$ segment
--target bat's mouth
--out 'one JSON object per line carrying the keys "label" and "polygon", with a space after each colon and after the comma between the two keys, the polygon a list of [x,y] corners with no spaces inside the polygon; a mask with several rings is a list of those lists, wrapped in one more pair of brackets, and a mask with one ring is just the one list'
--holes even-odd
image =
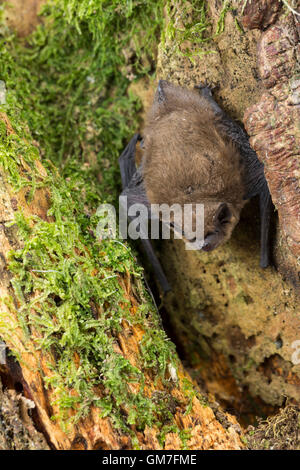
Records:
{"label": "bat's mouth", "polygon": [[211,233],[206,236],[204,240],[204,243],[202,247],[202,250],[206,252],[209,252],[213,250],[218,247],[221,242],[219,235],[219,232],[214,232],[216,233]]}
{"label": "bat's mouth", "polygon": [[209,244],[204,244],[202,248],[203,251],[208,252],[209,252],[215,249],[215,246],[211,244],[207,243]]}

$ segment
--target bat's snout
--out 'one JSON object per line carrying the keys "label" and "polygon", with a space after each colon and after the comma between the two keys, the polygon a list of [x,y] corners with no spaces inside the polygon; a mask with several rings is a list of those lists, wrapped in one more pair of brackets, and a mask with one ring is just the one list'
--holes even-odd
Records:
{"label": "bat's snout", "polygon": [[204,242],[202,248],[203,251],[209,252],[213,250],[219,246],[222,241],[219,231],[214,232],[216,233],[211,233],[206,236],[204,240]]}
{"label": "bat's snout", "polygon": [[212,245],[208,243],[206,244],[204,244],[202,248],[203,251],[208,252],[212,251],[215,247]]}

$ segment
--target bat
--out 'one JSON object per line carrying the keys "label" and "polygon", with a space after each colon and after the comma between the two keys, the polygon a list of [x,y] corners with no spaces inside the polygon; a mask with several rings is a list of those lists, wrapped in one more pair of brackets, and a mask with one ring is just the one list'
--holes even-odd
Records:
{"label": "bat", "polygon": [[[121,155],[119,161],[123,190],[121,195],[127,197],[128,211],[134,203],[144,204],[148,209],[148,215],[151,219],[151,204],[204,204],[204,238],[202,250],[211,251],[224,243],[230,238],[234,228],[239,220],[241,211],[247,200],[255,196],[259,196],[260,208],[261,234],[260,265],[263,269],[270,264],[270,245],[269,238],[272,203],[270,193],[264,173],[264,167],[251,147],[246,133],[242,127],[225,113],[214,100],[211,89],[207,86],[198,86],[192,91],[160,79],[153,104],[148,115],[143,137],[139,134],[135,134]],[[164,293],[170,290],[170,286],[149,239],[141,239],[142,243],[148,257]],[[140,140],[143,156],[140,166],[136,168],[135,158],[136,146]],[[177,225],[171,219],[171,226]]]}

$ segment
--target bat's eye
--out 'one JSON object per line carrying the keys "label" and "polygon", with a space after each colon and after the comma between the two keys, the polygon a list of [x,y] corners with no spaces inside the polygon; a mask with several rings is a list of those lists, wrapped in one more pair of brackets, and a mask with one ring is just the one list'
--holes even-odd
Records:
{"label": "bat's eye", "polygon": [[230,222],[231,220],[232,214],[227,204],[224,203],[219,206],[219,207],[217,215],[217,219],[220,224],[224,225]]}
{"label": "bat's eye", "polygon": [[187,186],[189,187],[185,188],[184,192],[186,193],[184,194],[189,194],[193,193],[194,189],[192,186]]}

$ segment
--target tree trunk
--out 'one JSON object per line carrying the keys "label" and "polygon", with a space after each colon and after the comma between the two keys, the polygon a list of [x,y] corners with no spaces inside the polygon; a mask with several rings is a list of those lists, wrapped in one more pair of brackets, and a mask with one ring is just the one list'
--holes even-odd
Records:
{"label": "tree trunk", "polygon": [[[162,449],[158,439],[159,429],[155,426],[148,425],[141,430],[132,424],[130,433],[118,428],[109,417],[101,417],[101,409],[91,405],[87,415],[67,430],[63,429],[61,421],[51,419],[59,412],[57,402],[57,392],[55,386],[46,386],[46,381],[52,376],[56,366],[56,355],[37,347],[37,341],[41,333],[32,326],[30,336],[26,335],[20,323],[20,302],[12,288],[12,276],[7,266],[9,251],[18,249],[22,245],[17,227],[14,223],[16,210],[22,211],[28,217],[32,216],[47,221],[51,220],[47,214],[50,192],[48,187],[37,189],[31,202],[27,202],[28,187],[24,187],[18,192],[14,191],[8,181],[11,168],[0,166],[0,285],[1,313],[0,336],[18,358],[19,366],[11,358],[7,358],[6,365],[1,366],[8,388],[23,387],[24,398],[34,403],[36,422],[46,437],[48,444],[55,449],[132,449],[134,445],[142,449]],[[179,432],[187,433],[187,446],[192,449],[239,449],[243,447],[239,435],[240,429],[235,419],[227,414],[216,412],[217,419],[209,404],[203,402],[199,393],[191,387],[189,393],[183,388],[188,378],[181,365],[177,371],[169,366],[169,381],[156,380],[156,371],[144,367],[145,386],[144,393],[145,397],[156,397],[157,408],[165,401],[172,402],[172,413],[174,417],[174,426],[166,433],[163,449],[179,449],[184,445]],[[143,358],[140,343],[145,333],[144,326],[133,325],[123,320],[121,331],[117,334],[116,353],[134,365],[143,364]],[[134,282],[130,283],[130,276],[120,276],[119,283],[134,312],[138,308],[138,301]],[[7,133],[13,136],[15,132],[6,115],[1,114],[1,122],[5,124]],[[34,165],[42,180],[47,173],[38,159]],[[20,155],[19,170],[22,175],[31,170]],[[80,366],[80,358],[76,351],[73,357],[69,357],[67,361],[73,361],[75,370]],[[132,393],[138,393],[139,383],[128,383]],[[95,393],[104,398],[107,390],[98,388]],[[76,411],[76,406],[69,411],[66,421],[70,420]],[[39,293],[34,292],[26,297],[27,304]],[[126,403],[119,403],[120,410],[126,415]],[[67,383],[71,396],[77,393]],[[97,311],[100,307],[95,305],[92,311]],[[150,328],[151,318],[145,327]],[[157,412],[153,408],[153,416]]]}

